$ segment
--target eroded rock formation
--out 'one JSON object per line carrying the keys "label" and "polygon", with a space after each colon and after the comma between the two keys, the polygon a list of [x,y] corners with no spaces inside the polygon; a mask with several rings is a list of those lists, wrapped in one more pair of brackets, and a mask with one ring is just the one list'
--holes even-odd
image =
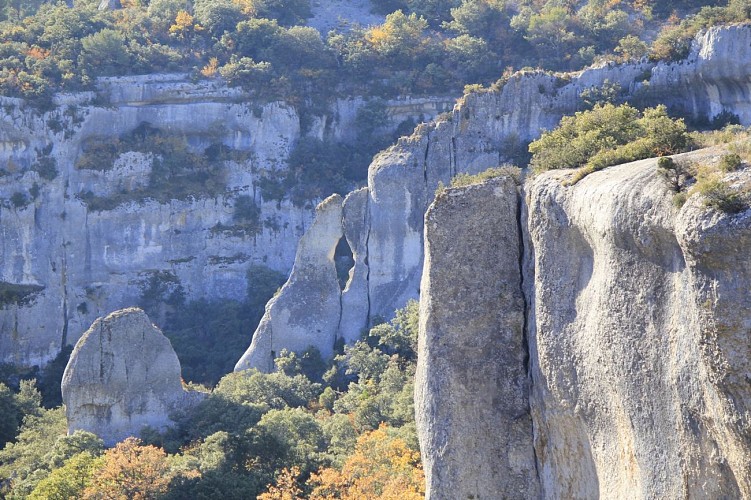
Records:
{"label": "eroded rock formation", "polygon": [[[358,211],[354,225],[344,213],[343,227],[361,224],[359,234],[366,232],[365,245],[357,250],[361,264],[356,270],[353,290],[367,290],[367,307],[346,314],[347,324],[369,324],[373,317],[389,317],[409,300],[418,297],[423,265],[423,217],[440,182],[447,185],[457,173],[476,173],[503,163],[517,150],[545,130],[554,128],[563,116],[581,110],[581,93],[588,89],[617,84],[626,98],[646,104],[666,103],[670,109],[697,120],[710,119],[725,111],[737,114],[743,124],[751,124],[748,89],[751,81],[751,26],[732,26],[713,28],[698,37],[690,55],[686,60],[673,63],[642,62],[622,65],[611,64],[582,71],[565,78],[539,72],[525,72],[514,75],[498,90],[490,90],[465,96],[450,114],[442,116],[432,123],[419,126],[413,135],[402,139],[394,146],[376,156],[369,170],[365,220]],[[304,311],[306,317],[329,313],[323,310]]]}
{"label": "eroded rock formation", "polygon": [[140,309],[131,308],[117,311],[96,320],[76,344],[63,376],[62,391],[66,412],[69,433],[79,430],[89,431],[101,437],[109,446],[129,436],[137,436],[145,425],[161,430],[173,424],[169,414],[191,407],[202,399],[203,393],[185,391],[182,387],[179,361],[169,341]]}
{"label": "eroded rock formation", "polygon": [[332,357],[341,313],[341,292],[334,260],[335,249],[342,236],[342,197],[333,194],[317,207],[315,220],[298,245],[295,263],[289,279],[280,292],[267,304],[265,313],[253,337],[251,345],[235,366],[236,371],[253,368],[270,373],[274,368],[274,357],[284,349],[294,352],[301,352],[312,346],[317,348],[325,359]]}
{"label": "eroded rock formation", "polygon": [[[450,498],[469,483],[476,498],[749,498],[751,493],[751,344],[749,340],[751,271],[751,209],[730,215],[706,206],[700,194],[693,195],[678,209],[666,182],[651,159],[604,169],[570,186],[565,183],[572,171],[549,171],[525,183],[521,199],[510,191],[500,203],[492,184],[454,189],[436,199],[426,218],[426,257],[421,304],[418,381],[415,394],[418,426],[430,498]],[[518,448],[492,446],[510,436],[534,441],[538,494],[503,483],[513,476],[505,469],[486,471],[482,464],[519,463]],[[711,149],[680,155],[680,160],[706,164],[719,161],[723,150]],[[751,181],[751,170],[728,174],[728,181],[737,189]],[[519,225],[510,223],[508,207],[520,200]],[[526,308],[510,299],[511,292],[524,288]],[[518,254],[520,239],[525,252],[522,263],[509,258]],[[526,311],[526,330],[519,326],[521,309]],[[529,371],[517,369],[527,355]],[[528,418],[525,408],[531,413],[532,425],[519,427]],[[519,399],[509,398],[510,386]],[[451,238],[463,241],[459,250]]]}
{"label": "eroded rock formation", "polygon": [[435,499],[476,498],[534,498],[540,495],[536,471],[529,406],[529,382],[525,363],[527,355],[523,332],[525,310],[521,287],[520,248],[516,187],[512,179],[505,177],[484,184],[449,190],[437,198],[428,211],[425,224],[426,258],[421,290],[419,354],[415,384],[415,410],[425,471],[427,497]]}
{"label": "eroded rock formation", "polygon": [[[331,140],[355,141],[357,111],[366,102],[360,98],[336,101],[327,113],[312,117],[310,126],[303,131],[296,109],[282,102],[257,102],[238,88],[229,88],[217,80],[194,81],[182,74],[100,78],[96,91],[55,95],[55,109],[42,113],[20,99],[0,97],[0,267],[0,361],[26,366],[41,365],[53,358],[65,344],[74,344],[78,336],[99,316],[137,303],[145,285],[154,278],[166,278],[165,286],[181,286],[187,300],[244,300],[247,290],[246,272],[252,265],[262,265],[287,274],[293,266],[296,243],[313,220],[313,205],[299,208],[289,201],[263,200],[258,180],[269,172],[286,170],[289,153],[302,135]],[[185,144],[189,152],[202,156],[209,147],[233,148],[231,159],[217,159],[218,174],[212,176],[213,189],[176,199],[139,195],[149,184],[159,159],[147,151],[125,151],[113,161],[105,155],[90,154],[93,160],[83,164],[79,161],[91,147],[121,139],[138,129],[155,130]],[[391,129],[408,118],[432,117],[454,102],[451,98],[393,100],[385,103]],[[239,224],[235,216],[235,204],[240,197],[249,197],[256,206],[251,224]],[[106,203],[120,197],[122,201],[105,207],[89,204],[91,196]],[[54,165],[57,174],[48,169],[43,177],[39,171],[42,165]]]}

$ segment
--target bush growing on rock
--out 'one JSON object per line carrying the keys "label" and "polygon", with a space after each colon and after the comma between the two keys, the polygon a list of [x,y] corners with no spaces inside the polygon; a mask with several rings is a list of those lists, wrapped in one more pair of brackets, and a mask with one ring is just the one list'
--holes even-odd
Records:
{"label": "bush growing on rock", "polygon": [[606,104],[596,106],[590,111],[579,112],[572,116],[564,117],[557,129],[543,133],[541,137],[528,146],[532,156],[531,164],[536,172],[564,168],[579,168],[580,170],[574,178],[575,182],[589,173],[609,166],[651,157],[680,153],[692,144],[682,119],[675,120],[668,116],[665,105],[647,109],[642,113],[627,104],[618,106]]}

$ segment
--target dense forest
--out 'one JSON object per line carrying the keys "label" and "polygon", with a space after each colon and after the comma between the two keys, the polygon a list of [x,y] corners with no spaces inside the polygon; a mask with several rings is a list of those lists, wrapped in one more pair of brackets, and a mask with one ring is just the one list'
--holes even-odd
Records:
{"label": "dense forest", "polygon": [[[370,141],[360,147],[302,138],[291,155],[289,170],[259,186],[266,199],[289,197],[298,204],[346,190],[363,179],[371,156],[407,130],[379,136],[384,119],[381,99],[407,95],[459,94],[501,85],[516,70],[528,67],[563,73],[606,61],[678,60],[686,56],[695,34],[714,24],[743,22],[751,19],[751,0],[710,1],[578,0],[372,0],[373,11],[385,17],[381,25],[361,26],[353,22],[324,34],[306,24],[314,12],[309,0],[121,0],[118,9],[99,9],[100,0],[80,0],[71,4],[38,0],[0,0],[0,95],[27,99],[39,111],[52,109],[54,93],[94,89],[97,77],[185,71],[197,80],[219,78],[261,100],[286,100],[304,114],[321,110],[337,97],[364,96],[372,99],[357,116],[358,135]],[[68,437],[59,384],[70,350],[64,351],[42,371],[21,371],[9,364],[0,368],[0,494],[4,498],[317,498],[421,498],[424,491],[412,397],[416,355],[418,304],[412,301],[389,322],[379,321],[353,346],[338,345],[336,358],[324,360],[317,351],[281,354],[275,373],[230,373],[267,303],[286,277],[261,266],[252,269],[246,301],[186,301],[181,291],[162,279],[144,283],[139,305],[153,317],[165,317],[162,326],[181,360],[185,385],[210,394],[195,410],[175,416],[176,428],[161,434],[152,428],[107,450],[98,436],[80,430]],[[730,115],[708,125],[725,131],[700,135],[661,106],[639,110],[602,91],[576,114],[529,146],[529,166],[537,172],[553,168],[579,168],[575,181],[606,166],[733,140],[746,133]],[[680,205],[692,190],[700,190],[715,207],[731,213],[745,207],[712,172],[663,160],[659,167]],[[748,149],[726,154],[719,168],[729,172],[751,159]],[[175,156],[176,147],[160,137],[147,146],[171,147],[164,157]],[[104,144],[88,154],[113,155],[117,146]],[[239,203],[238,219],[252,220]]]}

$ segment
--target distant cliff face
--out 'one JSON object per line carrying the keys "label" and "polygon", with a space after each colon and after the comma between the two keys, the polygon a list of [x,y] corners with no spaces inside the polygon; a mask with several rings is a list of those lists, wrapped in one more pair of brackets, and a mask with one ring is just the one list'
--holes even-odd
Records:
{"label": "distant cliff face", "polygon": [[[100,79],[98,91],[56,96],[57,108],[42,114],[18,99],[0,98],[0,348],[0,361],[37,366],[54,357],[65,343],[72,344],[96,317],[136,303],[146,285],[156,279],[167,288],[181,286],[187,298],[242,299],[247,291],[246,270],[255,263],[286,273],[292,268],[297,242],[314,219],[312,207],[298,208],[288,201],[263,200],[257,184],[261,173],[285,168],[290,152],[302,133],[299,114],[285,102],[255,103],[237,89],[228,88],[217,81],[189,82],[184,74]],[[154,198],[135,195],[152,181],[164,159],[141,151],[129,151],[122,137],[143,132],[144,123],[197,154],[218,143],[234,153],[214,162],[213,188],[205,180],[196,195]],[[327,115],[313,117],[306,133],[319,138],[354,140],[353,124],[363,99],[339,100]],[[412,99],[385,103],[393,126],[407,118],[432,117],[446,105],[445,99]],[[235,205],[240,196],[249,197],[257,206],[253,228],[237,223]],[[121,150],[109,165],[95,154],[119,141]],[[50,175],[49,164],[55,165],[57,176]],[[87,164],[80,161],[89,152]]]}
{"label": "distant cliff face", "polygon": [[[440,182],[447,185],[458,172],[476,173],[503,163],[521,145],[539,136],[543,130],[555,128],[562,116],[581,110],[581,92],[607,84],[618,84],[626,98],[648,104],[666,103],[672,110],[697,120],[711,119],[724,111],[737,114],[743,124],[751,124],[748,90],[751,86],[751,26],[712,28],[697,40],[688,60],[669,64],[639,63],[591,68],[567,77],[558,77],[538,72],[515,74],[500,90],[469,94],[448,114],[429,124],[419,126],[411,137],[401,139],[396,145],[378,155],[369,168],[366,217],[362,220],[359,212],[350,220],[345,212],[342,224],[365,234],[348,288],[359,292],[359,304],[368,304],[353,311],[353,302],[343,300],[341,310],[312,308],[301,313],[306,317],[334,314],[347,319],[340,324],[338,336],[345,339],[357,338],[360,329],[376,317],[388,317],[410,299],[418,297],[423,265],[423,217]],[[283,323],[295,324],[302,318],[276,318],[278,333],[285,330]],[[316,318],[317,323],[331,323],[337,318]],[[275,338],[278,346],[286,346],[283,334]]]}
{"label": "distant cliff face", "polygon": [[[474,497],[536,498],[508,482],[526,444],[534,442],[536,469],[527,486],[539,481],[543,498],[744,498],[751,495],[751,346],[748,335],[751,312],[748,293],[751,281],[748,253],[751,248],[751,209],[732,216],[706,207],[696,194],[679,210],[672,205],[672,196],[653,159],[612,167],[590,175],[573,186],[563,186],[571,171],[550,171],[525,184],[518,227],[508,223],[508,210],[498,210],[475,223],[484,208],[499,204],[491,185],[452,189],[437,199],[428,213],[426,259],[422,290],[419,365],[415,396],[418,426],[430,498],[450,498],[457,485],[472,484]],[[503,300],[515,286],[525,288],[526,331],[516,326],[520,306]],[[683,154],[686,160],[705,163],[719,160],[719,150]],[[450,233],[458,235],[468,255],[462,259],[451,246],[438,244]],[[518,238],[523,241],[525,261],[501,270],[499,263],[518,252]],[[508,373],[528,356],[529,378]],[[733,174],[736,187],[751,181],[751,171]],[[491,446],[512,436],[517,447]],[[509,384],[516,380],[516,394],[525,401],[509,397]],[[520,436],[520,425],[530,413],[532,422]],[[487,328],[486,318],[495,318],[496,328]],[[463,226],[474,224],[482,227],[470,233]],[[499,226],[505,228],[503,236],[492,236]],[[459,404],[466,395],[473,395],[467,404]],[[506,204],[518,198],[508,192]],[[497,422],[493,429],[483,428],[489,422]],[[485,462],[498,468],[484,470]]]}

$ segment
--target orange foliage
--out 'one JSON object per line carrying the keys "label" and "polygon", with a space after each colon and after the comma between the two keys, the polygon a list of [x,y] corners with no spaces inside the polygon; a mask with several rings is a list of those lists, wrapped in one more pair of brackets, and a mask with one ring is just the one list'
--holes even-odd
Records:
{"label": "orange foliage", "polygon": [[164,451],[153,446],[141,446],[140,440],[130,437],[105,452],[103,465],[94,472],[90,485],[84,492],[84,499],[92,499],[143,500],[157,498],[167,492],[168,487],[173,475],[170,469],[167,456]]}
{"label": "orange foliage", "polygon": [[27,50],[26,55],[35,59],[41,60],[45,59],[50,55],[50,51],[46,49],[37,46],[33,46]]}
{"label": "orange foliage", "polygon": [[386,500],[416,500],[424,498],[424,475],[418,453],[409,449],[403,440],[388,436],[386,424],[382,424],[378,429],[361,435],[358,439],[355,451],[344,464],[341,471],[330,468],[320,470],[317,474],[313,474],[307,484],[313,488],[311,500],[331,500],[335,499],[352,500],[364,498]]}
{"label": "orange foliage", "polygon": [[211,57],[208,64],[203,67],[200,72],[205,77],[209,78],[215,76],[218,70],[218,59],[215,57]]}

